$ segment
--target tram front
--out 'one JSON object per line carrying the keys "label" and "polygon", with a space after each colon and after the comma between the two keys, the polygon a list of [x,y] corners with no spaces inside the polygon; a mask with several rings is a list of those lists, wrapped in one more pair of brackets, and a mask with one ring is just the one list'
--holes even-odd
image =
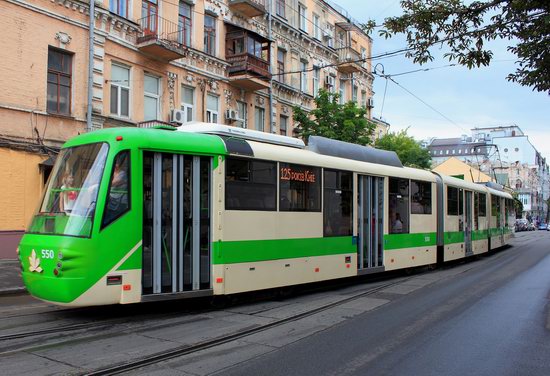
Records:
{"label": "tram front", "polygon": [[[132,235],[134,230],[131,200],[130,173],[131,149],[125,144],[120,136],[113,137],[113,133],[108,131],[80,136],[68,142],[61,151],[54,166],[40,205],[19,245],[18,251],[23,280],[29,293],[40,299],[58,304],[76,306],[122,303],[139,301],[139,264],[132,255],[140,245],[139,236]],[[132,292],[132,283],[135,287]]]}

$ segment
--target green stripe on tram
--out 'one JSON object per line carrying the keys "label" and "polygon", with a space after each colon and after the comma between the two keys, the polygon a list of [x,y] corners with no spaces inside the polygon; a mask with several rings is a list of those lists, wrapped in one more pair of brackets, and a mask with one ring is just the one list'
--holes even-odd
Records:
{"label": "green stripe on tram", "polygon": [[423,233],[401,234],[388,234],[384,236],[384,249],[389,250],[407,248],[411,248],[429,246],[436,246],[436,232],[431,233]]}
{"label": "green stripe on tram", "polygon": [[488,238],[488,230],[476,230],[472,231],[472,241],[483,240]]}
{"label": "green stripe on tram", "polygon": [[213,264],[225,264],[266,261],[272,260],[331,255],[357,253],[357,248],[352,236],[345,236],[343,237],[311,238],[286,239],[264,240],[226,241],[213,242]]}

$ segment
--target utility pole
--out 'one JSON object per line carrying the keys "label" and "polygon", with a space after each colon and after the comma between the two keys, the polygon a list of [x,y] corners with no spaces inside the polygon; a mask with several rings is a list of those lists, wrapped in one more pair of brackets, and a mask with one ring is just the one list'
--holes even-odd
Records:
{"label": "utility pole", "polygon": [[268,55],[270,60],[269,63],[270,82],[269,93],[269,110],[270,132],[272,133],[276,133],[276,128],[274,125],[273,106],[273,78],[272,59],[271,49],[272,31],[272,1],[268,1],[268,39],[270,40],[269,49],[269,53]]}
{"label": "utility pole", "polygon": [[89,132],[93,129],[92,126],[92,112],[93,90],[93,72],[94,50],[95,19],[95,0],[90,0],[89,11],[90,15],[89,20],[89,53],[88,76],[88,87],[87,110],[87,116],[86,131]]}

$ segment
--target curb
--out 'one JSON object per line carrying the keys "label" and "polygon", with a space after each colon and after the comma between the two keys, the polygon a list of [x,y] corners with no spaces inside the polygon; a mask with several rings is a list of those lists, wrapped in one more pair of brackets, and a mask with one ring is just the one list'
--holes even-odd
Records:
{"label": "curb", "polygon": [[0,289],[0,297],[4,296],[17,295],[27,295],[28,293],[25,287],[14,287],[16,288]]}

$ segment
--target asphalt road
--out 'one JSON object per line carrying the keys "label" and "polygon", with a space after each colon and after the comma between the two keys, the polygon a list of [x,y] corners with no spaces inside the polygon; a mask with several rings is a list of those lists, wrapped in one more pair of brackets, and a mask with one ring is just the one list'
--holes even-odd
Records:
{"label": "asphalt road", "polygon": [[505,250],[482,261],[483,266],[469,269],[407,294],[392,299],[391,293],[381,293],[380,298],[388,298],[389,303],[278,349],[220,370],[217,374],[232,375],[458,375],[550,375],[550,317],[549,312],[550,286],[550,232],[519,233],[515,240],[516,246]]}

